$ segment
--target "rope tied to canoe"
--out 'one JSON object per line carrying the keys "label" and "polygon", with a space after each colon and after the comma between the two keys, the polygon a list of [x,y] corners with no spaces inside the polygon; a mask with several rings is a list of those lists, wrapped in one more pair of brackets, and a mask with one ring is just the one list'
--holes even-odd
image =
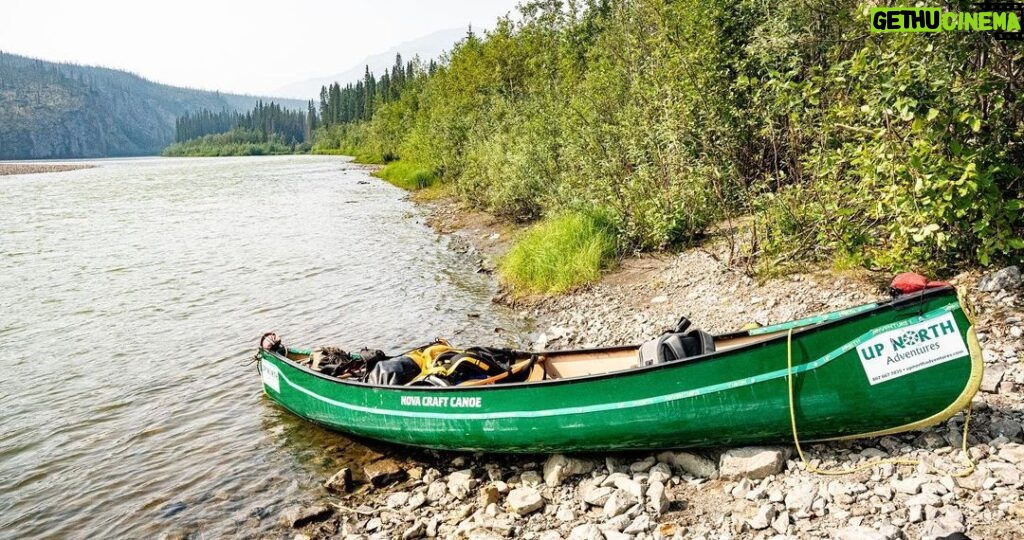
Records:
{"label": "rope tied to canoe", "polygon": [[[794,444],[800,459],[807,471],[816,474],[831,476],[840,476],[853,474],[885,464],[919,466],[924,462],[918,459],[902,458],[890,458],[873,460],[853,467],[838,469],[824,469],[812,466],[806,458],[802,449],[799,438],[795,414],[795,406],[793,380],[792,337],[794,329],[790,328],[787,334],[787,372],[789,411]],[[970,403],[964,409],[964,421],[962,431],[962,444],[961,451],[965,457],[966,467],[958,471],[944,471],[926,463],[931,471],[952,476],[956,478],[961,478],[971,475],[975,470],[976,466],[968,450],[968,429],[971,411]]]}

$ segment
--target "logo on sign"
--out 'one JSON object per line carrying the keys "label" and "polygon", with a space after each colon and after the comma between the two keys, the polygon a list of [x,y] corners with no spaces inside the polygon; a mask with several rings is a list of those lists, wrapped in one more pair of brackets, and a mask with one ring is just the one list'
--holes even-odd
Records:
{"label": "logo on sign", "polygon": [[875,384],[968,355],[968,351],[959,331],[956,321],[951,313],[947,313],[942,316],[930,319],[917,324],[883,333],[868,341],[857,348],[858,354],[871,384]]}

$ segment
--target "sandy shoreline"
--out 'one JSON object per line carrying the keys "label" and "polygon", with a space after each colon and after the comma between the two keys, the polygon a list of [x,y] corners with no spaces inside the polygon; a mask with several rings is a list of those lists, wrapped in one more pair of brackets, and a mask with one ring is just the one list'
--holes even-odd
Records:
{"label": "sandy shoreline", "polygon": [[[974,402],[967,447],[977,471],[962,479],[953,474],[964,465],[960,451],[963,415],[926,430],[855,441],[803,445],[812,464],[834,469],[882,458],[920,460],[919,467],[881,465],[853,474],[835,477],[809,473],[788,445],[741,449],[714,448],[685,451],[613,453],[577,456],[438,455],[436,461],[414,451],[364,465],[350,464],[358,483],[326,482],[325,490],[280,515],[280,527],[296,537],[442,538],[625,539],[690,538],[852,538],[862,539],[935,538],[962,531],[973,538],[1012,537],[1024,529],[1024,411],[1021,335],[1024,331],[1024,291],[1019,284],[983,293],[978,287],[979,273],[956,275],[953,283],[966,287],[975,308],[987,373]],[[728,266],[725,243],[713,240],[683,252],[628,258],[597,283],[560,297],[513,300],[499,293],[493,301],[510,305],[522,316],[534,321],[536,330],[528,339],[537,350],[640,342],[685,315],[705,330],[722,333],[746,322],[769,324],[883,299],[890,275],[812,271],[759,282]],[[451,246],[484,271],[491,270],[517,230],[487,215],[462,209],[449,199],[430,201],[428,223],[451,240]],[[762,464],[744,471],[749,452]]]}
{"label": "sandy shoreline", "polygon": [[0,163],[0,176],[43,173],[63,172],[84,169],[94,168],[97,165],[89,164],[49,163],[34,163],[26,162],[24,163]]}

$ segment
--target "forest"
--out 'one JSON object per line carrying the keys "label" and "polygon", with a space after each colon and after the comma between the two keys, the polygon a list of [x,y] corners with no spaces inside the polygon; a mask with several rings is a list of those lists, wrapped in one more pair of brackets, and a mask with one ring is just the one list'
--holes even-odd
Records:
{"label": "forest", "polygon": [[163,150],[163,156],[215,156],[284,154],[308,152],[310,147],[311,132],[317,128],[318,120],[312,100],[305,111],[287,109],[274,102],[264,103],[261,99],[253,109],[242,114],[236,111],[224,110],[215,112],[205,109],[178,117],[175,122],[175,143]]}
{"label": "forest", "polygon": [[[867,6],[848,1],[585,0],[526,2],[517,16],[503,18],[483,36],[469,32],[440,63],[397,63],[385,82],[369,76],[353,85],[325,87],[320,102],[321,125],[314,134],[314,152],[351,154],[366,162],[392,162],[382,173],[417,188],[438,182],[468,204],[514,222],[537,223],[531,242],[550,237],[549,250],[572,252],[588,234],[612,239],[614,249],[599,248],[601,265],[611,264],[615,254],[667,249],[693,244],[727,223],[735,246],[733,263],[754,274],[769,274],[808,264],[888,270],[914,269],[947,275],[960,269],[1020,258],[1024,251],[1022,186],[1024,106],[1020,100],[1024,54],[1021,41],[1002,41],[987,32],[943,32],[931,34],[871,33]],[[506,269],[510,280],[538,269]],[[946,10],[971,10],[971,3],[952,2]],[[566,235],[566,227],[591,232]],[[533,288],[546,289],[542,276]]]}

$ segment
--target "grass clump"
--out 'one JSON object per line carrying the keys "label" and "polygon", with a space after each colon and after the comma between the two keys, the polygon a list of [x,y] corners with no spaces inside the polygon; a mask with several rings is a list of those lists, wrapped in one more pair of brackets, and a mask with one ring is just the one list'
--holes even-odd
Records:
{"label": "grass clump", "polygon": [[536,293],[561,293],[579,285],[599,280],[602,271],[611,265],[616,252],[616,234],[609,220],[601,216],[581,213],[566,213],[545,220],[532,227],[519,238],[509,252],[499,263],[499,271],[503,282],[517,295]]}
{"label": "grass clump", "polygon": [[438,175],[431,169],[414,163],[398,160],[390,163],[375,173],[375,176],[381,178],[398,187],[409,190],[420,190],[434,185],[438,179]]}

